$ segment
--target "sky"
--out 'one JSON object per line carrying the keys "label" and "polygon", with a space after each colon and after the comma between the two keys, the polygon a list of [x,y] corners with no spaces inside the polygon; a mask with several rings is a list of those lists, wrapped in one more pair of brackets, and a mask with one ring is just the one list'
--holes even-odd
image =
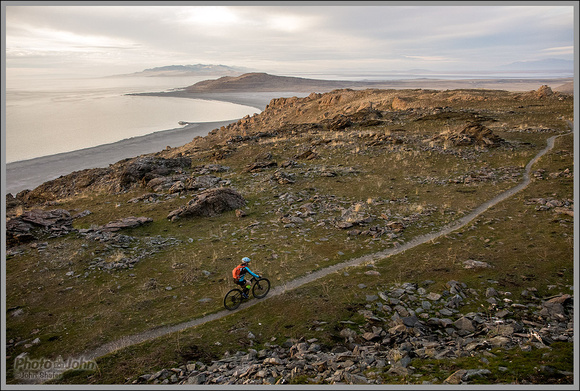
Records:
{"label": "sky", "polygon": [[5,18],[5,64],[8,76],[20,74],[72,74],[100,76],[136,72],[159,66],[197,64],[220,64],[279,74],[356,71],[365,72],[380,72],[419,69],[463,71],[486,70],[514,62],[550,59],[574,60],[574,7],[578,2],[357,2],[252,2],[148,2],[151,6],[136,2],[55,2],[3,2]]}

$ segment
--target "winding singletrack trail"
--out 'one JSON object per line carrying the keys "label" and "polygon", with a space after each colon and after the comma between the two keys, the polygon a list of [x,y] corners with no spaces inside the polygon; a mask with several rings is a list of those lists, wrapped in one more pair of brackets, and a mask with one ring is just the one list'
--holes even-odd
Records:
{"label": "winding singletrack trail", "polygon": [[[572,133],[566,133],[551,137],[547,141],[547,146],[542,150],[526,165],[522,182],[514,187],[502,193],[490,200],[482,204],[470,213],[455,221],[445,226],[439,231],[419,236],[400,246],[349,260],[308,274],[276,287],[272,289],[266,298],[243,303],[239,308],[233,311],[225,310],[199,318],[171,326],[166,326],[153,329],[137,334],[123,337],[118,340],[108,343],[94,350],[81,355],[87,361],[95,359],[117,350],[149,340],[210,322],[245,309],[270,298],[284,293],[343,269],[386,258],[392,256],[450,233],[465,226],[488,209],[512,196],[527,187],[531,183],[530,176],[531,168],[541,157],[552,149],[557,138]],[[569,126],[573,129],[572,123],[569,121]]]}

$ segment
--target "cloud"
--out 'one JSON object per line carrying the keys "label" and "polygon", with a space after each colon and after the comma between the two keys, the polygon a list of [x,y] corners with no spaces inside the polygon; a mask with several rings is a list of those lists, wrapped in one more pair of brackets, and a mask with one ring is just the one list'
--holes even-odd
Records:
{"label": "cloud", "polygon": [[549,56],[564,55],[570,55],[574,54],[574,47],[572,46],[565,46],[563,47],[554,47],[542,49],[541,52],[545,53]]}
{"label": "cloud", "polygon": [[199,6],[171,5],[143,6],[139,5],[105,6],[76,5],[72,6],[6,6],[6,39],[7,67],[22,66],[28,58],[31,66],[41,66],[38,59],[43,57],[61,58],[62,62],[104,71],[103,66],[131,68],[135,71],[154,66],[200,62],[282,70],[315,67],[322,69],[353,67],[382,69],[411,67],[451,66],[469,67],[513,62],[523,59],[544,58],[548,55],[571,59],[573,55],[574,37],[573,7],[566,6],[474,5],[468,4],[418,6],[412,3],[400,5],[367,5],[271,5],[276,3],[263,2],[258,5]]}
{"label": "cloud", "polygon": [[7,46],[12,50],[18,48],[25,48],[30,51],[47,52],[55,52],[62,51],[67,52],[76,51],[85,52],[103,49],[134,49],[140,45],[130,41],[121,38],[98,35],[79,34],[71,31],[66,31],[47,28],[37,28],[23,27],[24,32],[18,36],[11,35],[7,40]]}

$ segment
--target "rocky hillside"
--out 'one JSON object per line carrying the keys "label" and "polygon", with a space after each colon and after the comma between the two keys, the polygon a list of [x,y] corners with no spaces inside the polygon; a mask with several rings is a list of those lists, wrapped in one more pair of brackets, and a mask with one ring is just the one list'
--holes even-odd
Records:
{"label": "rocky hillside", "polygon": [[[527,351],[534,349],[545,349],[556,341],[573,341],[573,301],[570,295],[558,295],[543,302],[537,299],[535,305],[523,304],[509,292],[495,290],[498,282],[489,279],[487,288],[477,290],[457,281],[448,281],[445,290],[438,292],[429,290],[434,281],[426,280],[418,284],[406,282],[376,293],[367,291],[365,283],[356,287],[365,296],[366,308],[359,311],[366,323],[361,326],[349,320],[341,321],[340,339],[335,346],[326,346],[314,338],[289,339],[285,341],[272,341],[259,351],[253,348],[228,354],[207,364],[199,361],[192,361],[179,367],[166,368],[139,376],[132,384],[290,384],[301,378],[316,384],[384,384],[380,374],[384,371],[390,376],[417,377],[423,385],[442,384],[446,385],[469,384],[475,380],[481,384],[492,382],[496,375],[487,368],[491,361],[497,362],[497,356],[489,351],[493,348]],[[477,354],[483,357],[480,367],[455,370],[445,378],[437,378],[441,373],[413,367],[411,363],[414,358],[441,360],[473,356]],[[464,312],[460,310],[464,303],[479,297],[494,307],[501,308],[493,318],[483,312]],[[537,378],[571,378],[573,373],[556,369],[552,364],[537,366]],[[506,372],[514,369],[511,362],[499,362],[498,370]],[[489,267],[474,260],[466,267],[473,268]],[[515,314],[521,314],[532,312],[534,316],[514,319]],[[249,329],[246,337],[251,341],[257,338]],[[535,291],[524,291],[524,296],[535,297]],[[326,323],[319,323],[318,327],[324,327]]]}
{"label": "rocky hillside", "polygon": [[[457,109],[452,106],[473,102],[492,105],[507,99],[516,103],[520,101],[549,99],[559,101],[571,99],[569,95],[554,92],[545,86],[538,90],[527,93],[509,93],[505,91],[467,90],[438,91],[432,90],[361,90],[341,89],[326,93],[313,93],[303,99],[297,97],[273,99],[263,112],[245,117],[239,121],[212,131],[205,137],[199,137],[184,146],[172,148],[153,154],[120,161],[107,168],[91,169],[76,172],[45,183],[31,191],[22,191],[15,199],[30,205],[77,195],[86,190],[97,191],[123,192],[138,185],[146,184],[152,179],[180,172],[194,164],[190,157],[203,155],[210,161],[219,161],[235,150],[235,145],[249,141],[299,136],[311,133],[329,143],[335,138],[340,138],[344,130],[364,128],[394,127],[390,136],[373,131],[364,137],[376,139],[376,143],[397,143],[401,141],[406,129],[396,129],[397,125],[412,122],[444,121],[450,126],[439,135],[435,134],[427,141],[432,143],[452,139],[457,143],[459,139],[468,144],[484,143],[492,146],[501,140],[481,123],[497,121],[490,110],[475,110]],[[15,205],[10,194],[7,202],[9,206]]]}
{"label": "rocky hillside", "polygon": [[[524,93],[509,93],[504,91],[468,90],[439,91],[433,90],[387,90],[373,89],[361,90],[341,89],[326,93],[313,93],[304,98],[285,98],[273,99],[263,112],[252,116],[248,116],[237,122],[213,131],[204,140],[208,144],[217,144],[233,137],[244,137],[271,132],[289,132],[293,134],[309,130],[318,131],[338,131],[348,128],[378,126],[390,126],[410,121],[445,120],[451,125],[493,120],[493,117],[475,110],[458,109],[451,107],[471,102],[495,104],[507,98],[516,102],[528,99],[569,99],[568,95],[553,92],[549,87],[545,86],[535,91]],[[187,153],[188,148],[194,148],[199,141],[194,142],[174,150],[169,153]]]}
{"label": "rocky hillside", "polygon": [[108,167],[77,171],[6,198],[6,279],[7,367],[10,383],[21,383],[14,366],[16,359],[81,355],[131,335],[174,325],[223,311],[223,295],[232,288],[231,270],[243,255],[253,258],[252,267],[279,288],[343,262],[411,243],[415,237],[435,232],[521,182],[527,163],[545,147],[548,137],[559,136],[553,149],[533,166],[530,186],[480,216],[466,227],[395,256],[378,259],[312,281],[207,324],[130,347],[99,358],[99,372],[74,372],[54,382],[106,384],[157,383],[229,384],[314,383],[438,384],[445,383],[570,383],[573,330],[574,147],[568,124],[573,120],[573,97],[544,87],[526,93],[491,90],[361,90],[341,89],[300,97],[273,99],[264,111],[213,131],[184,145],[116,162]]}

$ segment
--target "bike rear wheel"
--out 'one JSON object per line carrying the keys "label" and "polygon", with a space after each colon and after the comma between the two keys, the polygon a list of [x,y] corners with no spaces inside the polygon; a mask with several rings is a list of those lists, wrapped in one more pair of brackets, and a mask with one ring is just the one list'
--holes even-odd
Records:
{"label": "bike rear wheel", "polygon": [[252,288],[252,292],[254,297],[259,299],[265,297],[268,293],[270,289],[270,282],[268,279],[264,278],[259,278],[254,284]]}
{"label": "bike rear wheel", "polygon": [[224,307],[229,310],[234,310],[238,308],[242,301],[242,291],[238,289],[231,289],[226,295],[224,299]]}

